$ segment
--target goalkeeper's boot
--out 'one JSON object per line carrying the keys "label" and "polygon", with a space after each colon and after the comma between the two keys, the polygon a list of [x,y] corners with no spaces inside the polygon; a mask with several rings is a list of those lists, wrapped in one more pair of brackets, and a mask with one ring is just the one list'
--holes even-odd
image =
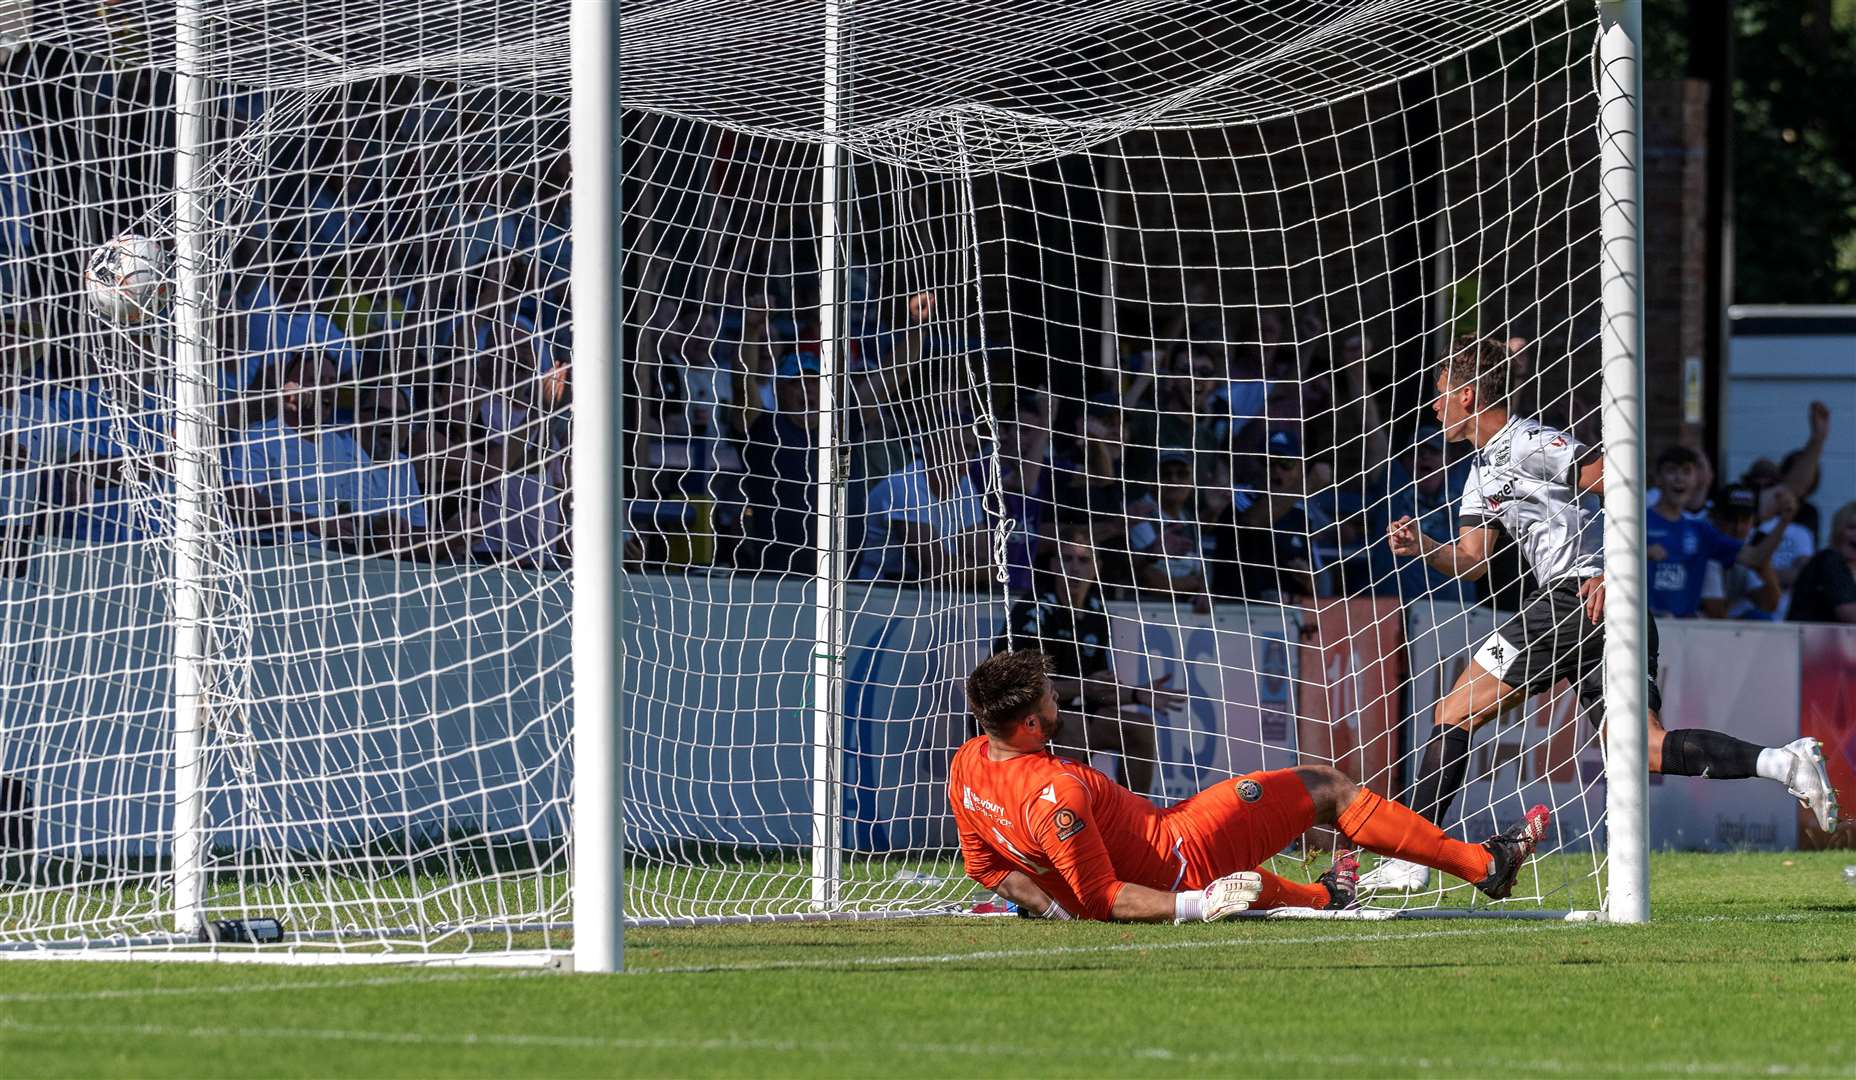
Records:
{"label": "goalkeeper's boot", "polygon": [[1394,858],[1384,858],[1372,869],[1359,878],[1358,891],[1362,896],[1378,893],[1422,891],[1428,887],[1431,869],[1421,864]]}
{"label": "goalkeeper's boot", "polygon": [[1315,880],[1328,891],[1329,899],[1325,910],[1348,910],[1357,906],[1357,896],[1360,873],[1360,862],[1352,850],[1337,850],[1334,855],[1331,868]]}
{"label": "goalkeeper's boot", "polygon": [[1492,899],[1501,900],[1509,896],[1520,870],[1550,828],[1551,812],[1545,805],[1537,805],[1527,812],[1522,821],[1484,842],[1483,846],[1493,856],[1488,876],[1476,884],[1478,889]]}
{"label": "goalkeeper's boot", "polygon": [[1827,833],[1834,832],[1838,824],[1838,805],[1837,794],[1828,777],[1823,749],[1818,739],[1806,737],[1798,739],[1783,748],[1794,756],[1795,763],[1787,780],[1787,791],[1812,813],[1819,828]]}

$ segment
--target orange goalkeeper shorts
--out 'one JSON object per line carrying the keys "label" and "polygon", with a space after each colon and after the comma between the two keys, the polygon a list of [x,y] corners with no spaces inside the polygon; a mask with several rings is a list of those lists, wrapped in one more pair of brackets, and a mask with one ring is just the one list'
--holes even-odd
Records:
{"label": "orange goalkeeper shorts", "polygon": [[1175,839],[1183,868],[1179,889],[1200,889],[1221,876],[1258,867],[1314,825],[1314,805],[1306,788],[1292,769],[1252,773],[1219,783],[1164,811],[1165,826]]}

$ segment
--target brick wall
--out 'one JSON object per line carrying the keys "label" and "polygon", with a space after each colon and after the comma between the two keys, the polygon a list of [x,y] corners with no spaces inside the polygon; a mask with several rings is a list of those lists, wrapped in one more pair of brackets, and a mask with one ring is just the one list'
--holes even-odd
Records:
{"label": "brick wall", "polygon": [[1708,85],[1698,79],[1648,82],[1645,88],[1645,321],[1648,448],[1650,455],[1681,440],[1700,447],[1700,430],[1683,430],[1684,360],[1703,356],[1707,320],[1716,316],[1704,309],[1710,244],[1706,230]]}

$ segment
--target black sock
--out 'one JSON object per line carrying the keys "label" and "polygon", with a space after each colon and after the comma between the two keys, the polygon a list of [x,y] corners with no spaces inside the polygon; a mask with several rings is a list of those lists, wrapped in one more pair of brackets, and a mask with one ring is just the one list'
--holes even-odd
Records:
{"label": "black sock", "polygon": [[1471,734],[1467,728],[1447,726],[1434,732],[1421,755],[1418,778],[1414,786],[1409,808],[1441,826],[1450,807],[1463,784],[1467,769]]}
{"label": "black sock", "polygon": [[1757,775],[1757,762],[1761,747],[1720,732],[1702,729],[1682,729],[1667,732],[1663,741],[1661,773],[1671,775],[1699,776],[1714,779],[1730,779],[1749,778]]}

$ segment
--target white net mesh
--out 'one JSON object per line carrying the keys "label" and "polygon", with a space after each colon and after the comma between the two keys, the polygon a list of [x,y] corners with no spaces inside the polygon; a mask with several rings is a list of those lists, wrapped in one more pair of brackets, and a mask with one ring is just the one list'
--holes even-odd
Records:
{"label": "white net mesh", "polygon": [[[1431,370],[1457,334],[1512,336],[1528,362],[1517,406],[1596,445],[1597,238],[1592,18],[1578,5],[1282,2],[1219,11],[1151,4],[1022,3],[845,11],[834,127],[823,127],[825,21],[817,4],[628,6],[623,36],[628,490],[627,914],[660,921],[969,907],[943,790],[949,756],[969,732],[959,683],[995,644],[1043,644],[1086,700],[1069,732],[1126,781],[1167,802],[1238,771],[1322,760],[1401,795],[1429,733],[1431,707],[1525,574],[1512,554],[1472,585],[1394,562],[1385,524],[1407,514],[1449,537],[1466,458],[1428,431]],[[277,916],[305,948],[549,953],[568,943],[571,350],[566,3],[204,3],[180,8],[199,40],[206,141],[197,150],[199,285],[134,320],[135,280],[84,282],[98,248],[129,236],[115,271],[176,242],[174,6],[39,2],[8,40],[0,280],[9,308],[4,629],[0,942],[168,940],[176,919],[174,677],[177,647],[175,511],[189,461],[202,473],[198,637],[203,904],[208,919]],[[1537,800],[1559,810],[1558,852],[1523,880],[1523,903],[1590,907],[1602,858],[1602,777],[1595,736],[1561,696],[1487,728],[1446,823],[1475,839]],[[820,302],[822,171],[836,160],[837,304]],[[836,342],[834,447],[819,449],[820,340]],[[181,440],[189,355],[204,358],[204,445]],[[823,458],[841,510],[822,537],[814,513]],[[839,675],[821,702],[810,674],[823,651]],[[1437,887],[1398,903],[1455,906],[1466,894]],[[836,611],[836,641],[818,636],[819,596]]]}

